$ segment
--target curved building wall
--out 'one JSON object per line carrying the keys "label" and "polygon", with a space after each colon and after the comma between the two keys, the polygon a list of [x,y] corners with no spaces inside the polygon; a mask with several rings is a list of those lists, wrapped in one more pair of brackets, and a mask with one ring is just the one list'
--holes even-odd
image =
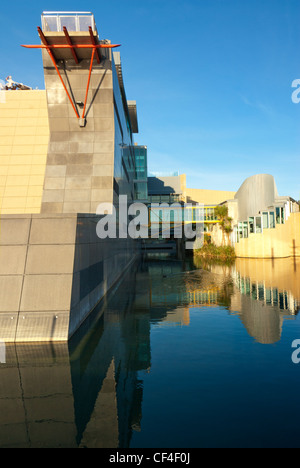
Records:
{"label": "curved building wall", "polygon": [[234,197],[238,202],[238,221],[249,219],[247,217],[254,216],[263,210],[274,204],[276,196],[278,198],[278,193],[275,181],[273,175],[263,174],[258,174],[246,179]]}

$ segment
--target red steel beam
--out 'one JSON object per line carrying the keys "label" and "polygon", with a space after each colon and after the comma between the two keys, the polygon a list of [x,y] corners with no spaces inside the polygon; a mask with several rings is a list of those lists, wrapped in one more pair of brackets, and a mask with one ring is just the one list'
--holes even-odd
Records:
{"label": "red steel beam", "polygon": [[44,45],[48,47],[48,42],[45,37],[43,33],[41,28],[39,27],[37,27],[40,38]]}
{"label": "red steel beam", "polygon": [[[89,32],[92,44],[95,45],[96,45],[96,43],[93,31],[91,27],[89,25]],[[101,55],[100,55],[98,50],[96,50],[96,55],[97,63],[100,64],[101,60]]]}
{"label": "red steel beam", "polygon": [[[64,33],[68,44],[72,46],[72,43],[72,42],[67,29],[64,25],[63,27],[63,31]],[[72,47],[71,52],[72,54],[76,64],[80,63],[79,62],[78,58],[75,51],[73,47]]]}
{"label": "red steel beam", "polygon": [[90,65],[88,80],[87,85],[85,98],[83,110],[82,117],[82,119],[84,119],[86,106],[87,102],[88,93],[90,82],[90,81],[92,70],[93,63],[96,50],[97,49],[93,49],[92,54]]}
{"label": "red steel beam", "polygon": [[80,48],[84,49],[88,49],[113,48],[119,47],[122,45],[118,44],[98,44],[94,45],[90,44],[71,44],[73,45],[65,44],[49,44],[45,45],[20,45],[25,48],[29,48],[54,49],[80,49]]}
{"label": "red steel beam", "polygon": [[56,60],[52,52],[52,49],[71,49],[72,54],[76,63],[80,63],[76,54],[75,49],[92,49],[92,54],[89,71],[87,86],[82,117],[84,119],[86,107],[89,88],[93,64],[94,58],[96,53],[96,58],[98,63],[102,62],[101,61],[101,57],[99,53],[98,49],[104,48],[106,49],[120,47],[120,44],[96,44],[92,29],[93,28],[89,27],[89,31],[91,40],[91,44],[72,44],[72,42],[66,27],[63,27],[63,31],[67,40],[67,44],[49,44],[47,40],[40,27],[38,27],[38,32],[41,40],[43,44],[39,45],[22,45],[22,47],[29,48],[35,48],[46,49],[50,57],[65,90],[69,100],[73,108],[78,119],[81,119],[71,97],[68,91],[57,66]]}

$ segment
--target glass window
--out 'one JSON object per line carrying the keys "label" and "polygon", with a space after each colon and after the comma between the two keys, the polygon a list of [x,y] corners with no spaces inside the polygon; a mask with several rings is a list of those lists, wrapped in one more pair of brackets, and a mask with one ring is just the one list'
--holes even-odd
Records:
{"label": "glass window", "polygon": [[270,212],[269,215],[270,223],[270,227],[271,229],[275,228],[275,214],[274,212]]}
{"label": "glass window", "polygon": [[280,217],[281,219],[280,212],[280,208],[278,207],[276,207],[276,223],[279,224],[281,223]]}
{"label": "glass window", "polygon": [[282,206],[281,211],[281,224],[284,224],[285,222],[284,209]]}
{"label": "glass window", "polygon": [[262,216],[263,222],[263,227],[264,229],[268,229],[269,227],[269,221],[268,212],[264,212]]}
{"label": "glass window", "polygon": [[43,30],[47,32],[48,31],[58,31],[58,26],[57,22],[58,18],[57,16],[48,16],[43,18]]}
{"label": "glass window", "polygon": [[93,30],[94,28],[93,20],[92,16],[79,16],[79,30],[82,31],[88,31],[90,26]]}
{"label": "glass window", "polygon": [[248,238],[248,223],[247,221],[243,223],[243,236],[244,238]]}
{"label": "glass window", "polygon": [[256,217],[256,233],[262,233],[262,218],[260,217]]}
{"label": "glass window", "polygon": [[60,30],[60,31],[64,31],[63,30],[64,25],[68,30],[69,32],[73,32],[77,31],[76,22],[76,17],[74,16],[62,16],[60,17],[59,17],[61,25]]}
{"label": "glass window", "polygon": [[147,191],[147,183],[140,182],[136,183],[138,182],[134,183],[135,195],[135,199],[138,200],[146,200],[148,196]]}
{"label": "glass window", "polygon": [[240,240],[242,237],[243,239],[243,223],[240,222],[238,225],[238,230]]}
{"label": "glass window", "polygon": [[254,233],[254,217],[250,217],[249,220],[249,233]]}

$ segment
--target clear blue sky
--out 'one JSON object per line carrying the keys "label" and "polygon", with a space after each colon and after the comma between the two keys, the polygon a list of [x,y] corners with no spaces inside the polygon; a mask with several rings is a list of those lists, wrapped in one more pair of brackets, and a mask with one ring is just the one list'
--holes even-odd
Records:
{"label": "clear blue sky", "polygon": [[206,189],[237,190],[245,178],[256,173],[270,173],[275,177],[280,194],[300,199],[300,104],[293,104],[291,97],[293,80],[300,79],[300,0],[141,0],[71,1],[33,0],[24,3],[17,0],[2,4],[0,15],[0,79],[10,74],[15,79],[34,87],[44,88],[41,51],[22,49],[19,44],[39,43],[36,30],[42,10],[89,10],[95,14],[99,36],[122,44],[121,53],[127,99],[137,100],[140,134],[135,136],[137,143],[148,145],[149,171],[179,171],[186,174],[189,187]]}

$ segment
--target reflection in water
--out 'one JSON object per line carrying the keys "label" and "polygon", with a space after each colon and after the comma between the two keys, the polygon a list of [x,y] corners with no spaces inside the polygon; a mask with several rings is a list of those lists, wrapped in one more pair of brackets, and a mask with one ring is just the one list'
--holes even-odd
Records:
{"label": "reflection in water", "polygon": [[295,259],[265,260],[243,260],[239,259],[236,263],[235,270],[235,282],[241,294],[235,303],[236,309],[240,312],[240,317],[249,334],[257,339],[260,343],[271,344],[279,341],[281,337],[283,323],[284,319],[292,319],[298,313],[300,306],[300,298],[299,281],[300,263],[297,270],[297,263]]}
{"label": "reflection in water", "polygon": [[133,435],[142,430],[142,412],[144,380],[152,368],[151,329],[163,329],[163,326],[192,327],[190,315],[193,310],[201,314],[201,310],[213,311],[217,308],[239,318],[250,336],[260,343],[275,343],[280,340],[283,322],[286,318],[294,318],[298,311],[300,298],[298,275],[300,266],[279,261],[278,267],[270,262],[237,261],[235,265],[226,266],[216,265],[195,265],[171,259],[147,261],[128,272],[121,283],[97,309],[69,344],[0,345],[0,447],[98,447],[123,448],[130,447]]}

